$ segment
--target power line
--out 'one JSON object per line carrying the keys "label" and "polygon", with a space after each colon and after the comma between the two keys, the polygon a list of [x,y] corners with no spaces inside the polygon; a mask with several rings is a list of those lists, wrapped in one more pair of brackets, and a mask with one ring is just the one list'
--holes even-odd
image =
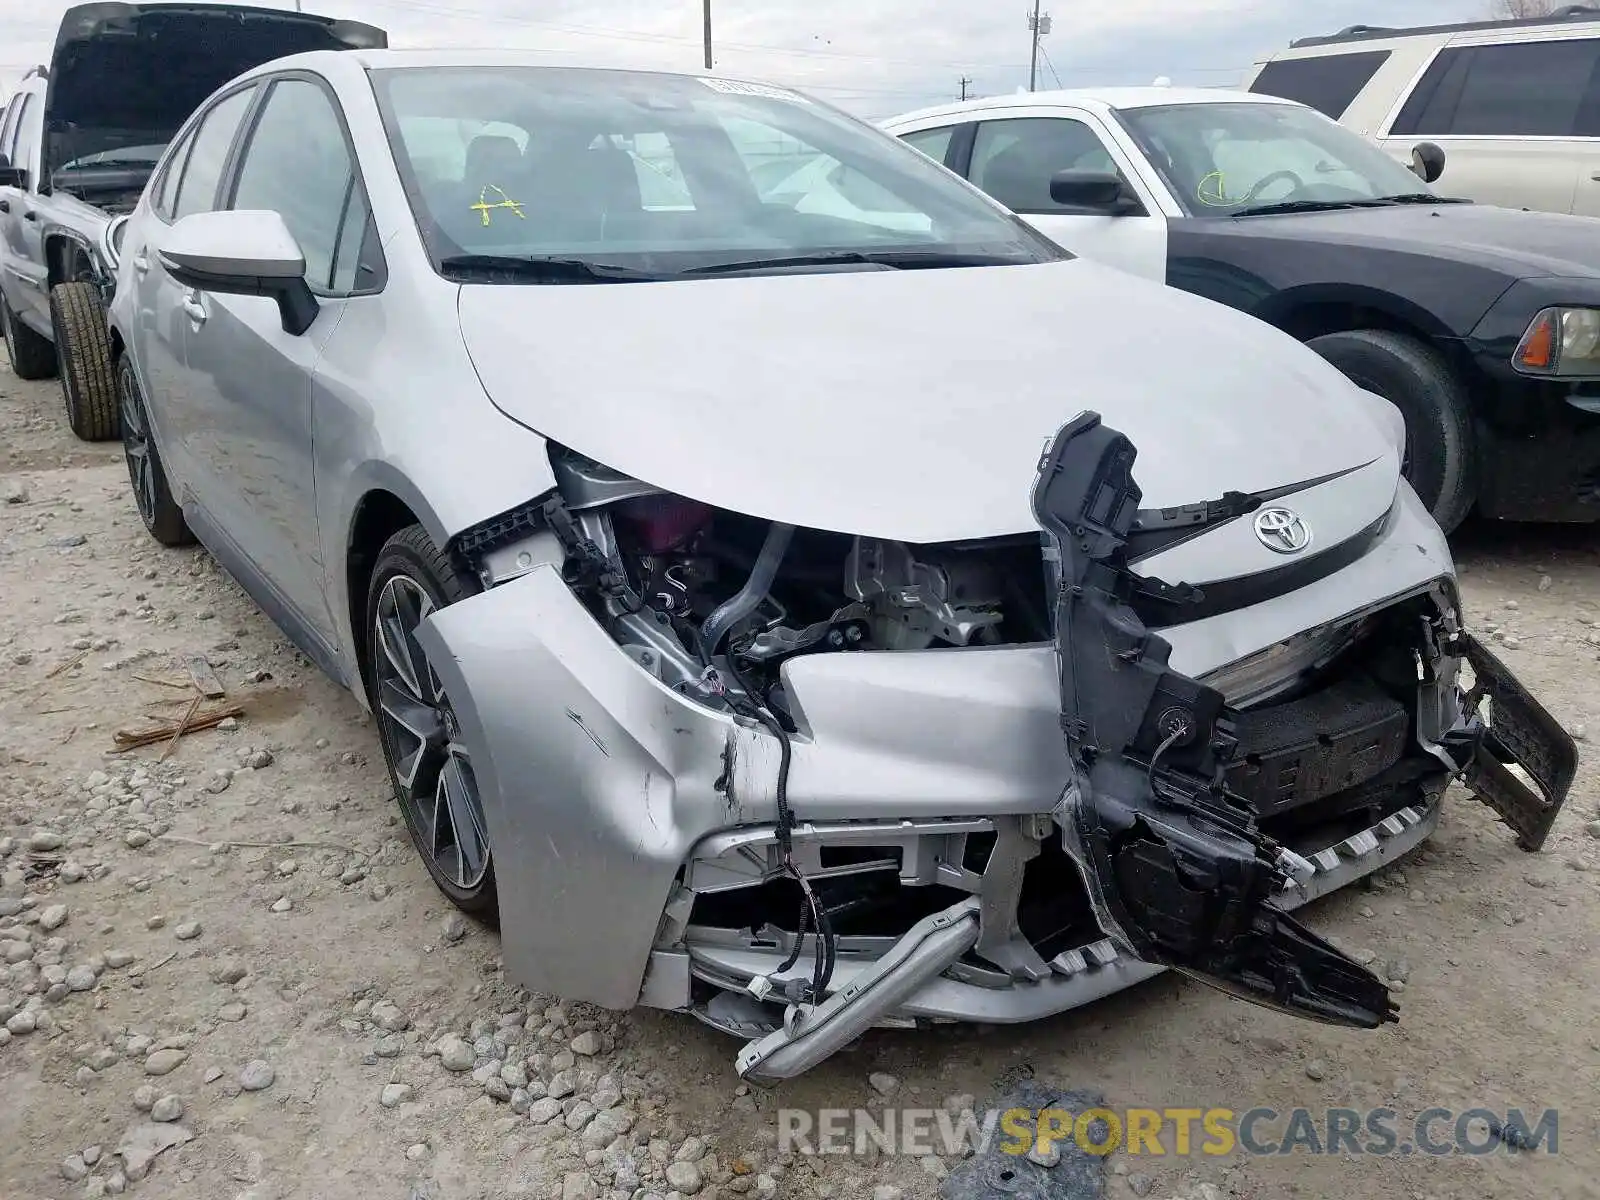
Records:
{"label": "power line", "polygon": [[959,81],[960,91],[960,100],[964,102],[968,99],[968,89],[973,81],[964,75]]}
{"label": "power line", "polygon": [[709,72],[713,67],[712,31],[711,0],[703,0],[703,35],[704,67]]}

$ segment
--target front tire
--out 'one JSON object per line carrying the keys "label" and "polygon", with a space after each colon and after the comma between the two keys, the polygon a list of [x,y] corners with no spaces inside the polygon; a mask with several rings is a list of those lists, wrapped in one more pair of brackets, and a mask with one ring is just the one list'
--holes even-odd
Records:
{"label": "front tire", "polygon": [[1384,330],[1354,330],[1313,338],[1306,344],[1361,387],[1394,403],[1404,417],[1408,441],[1403,473],[1443,530],[1450,534],[1463,522],[1476,502],[1477,484],[1474,431],[1467,392],[1438,350],[1413,337]]}
{"label": "front tire", "polygon": [[119,435],[119,387],[115,371],[105,309],[100,292],[92,283],[74,281],[57,285],[49,293],[58,365],[69,425],[76,437],[91,442],[115,440]]}
{"label": "front tire", "polygon": [[120,413],[118,422],[136,507],[147,530],[160,544],[171,547],[188,546],[195,541],[180,507],[173,496],[160,457],[140,386],[129,354],[125,353],[115,364]]}
{"label": "front tire", "polygon": [[0,320],[4,326],[5,339],[12,368],[18,378],[29,381],[44,380],[53,376],[57,368],[56,350],[52,342],[21,322],[0,292]]}
{"label": "front tire", "polygon": [[415,524],[391,536],[378,555],[367,593],[366,632],[370,662],[367,686],[394,792],[415,846],[436,886],[461,910],[492,923],[499,917],[495,875],[481,795],[453,707],[415,635],[424,617],[470,594],[469,589],[421,527]]}

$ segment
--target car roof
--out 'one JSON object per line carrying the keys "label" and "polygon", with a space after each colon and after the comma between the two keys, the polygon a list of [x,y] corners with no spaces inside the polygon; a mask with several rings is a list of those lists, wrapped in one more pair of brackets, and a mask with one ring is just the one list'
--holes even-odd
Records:
{"label": "car roof", "polygon": [[1334,34],[1307,37],[1294,40],[1290,45],[1290,50],[1359,42],[1434,36],[1485,31],[1518,31],[1532,28],[1600,22],[1600,7],[1570,3],[1544,15],[1505,19],[1493,19],[1421,26],[1399,27],[1351,25]]}
{"label": "car roof", "polygon": [[930,107],[897,116],[883,124],[896,125],[938,116],[957,116],[970,113],[1000,111],[1008,109],[1062,106],[1111,111],[1161,106],[1227,103],[1296,104],[1278,97],[1230,89],[1192,88],[1150,86],[1065,89],[996,96]]}

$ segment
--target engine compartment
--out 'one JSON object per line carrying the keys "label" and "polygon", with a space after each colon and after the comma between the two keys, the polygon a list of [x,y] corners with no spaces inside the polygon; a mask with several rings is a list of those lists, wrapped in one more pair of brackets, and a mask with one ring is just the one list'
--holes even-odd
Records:
{"label": "engine compartment", "polygon": [[667,684],[712,704],[739,694],[774,712],[792,732],[779,681],[782,664],[799,654],[972,648],[1045,642],[1050,636],[1044,564],[1037,535],[926,547],[782,525],[712,507],[629,480],[572,453],[554,455],[561,496],[579,552],[568,557],[568,582],[631,656]]}

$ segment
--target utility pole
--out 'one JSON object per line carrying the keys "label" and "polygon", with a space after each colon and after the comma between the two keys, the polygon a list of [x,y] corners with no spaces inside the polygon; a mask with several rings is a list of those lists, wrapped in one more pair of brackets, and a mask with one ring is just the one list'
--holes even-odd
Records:
{"label": "utility pole", "polygon": [[709,71],[713,68],[711,0],[703,0],[703,21],[704,63],[705,69]]}
{"label": "utility pole", "polygon": [[968,99],[968,88],[973,81],[970,78],[963,76],[959,81],[961,92],[960,98],[963,102]]}
{"label": "utility pole", "polygon": [[1029,25],[1032,32],[1032,50],[1031,54],[1029,92],[1036,91],[1038,58],[1041,37],[1051,31],[1051,19],[1049,14],[1040,14],[1040,0],[1035,0],[1034,7],[1029,19]]}

